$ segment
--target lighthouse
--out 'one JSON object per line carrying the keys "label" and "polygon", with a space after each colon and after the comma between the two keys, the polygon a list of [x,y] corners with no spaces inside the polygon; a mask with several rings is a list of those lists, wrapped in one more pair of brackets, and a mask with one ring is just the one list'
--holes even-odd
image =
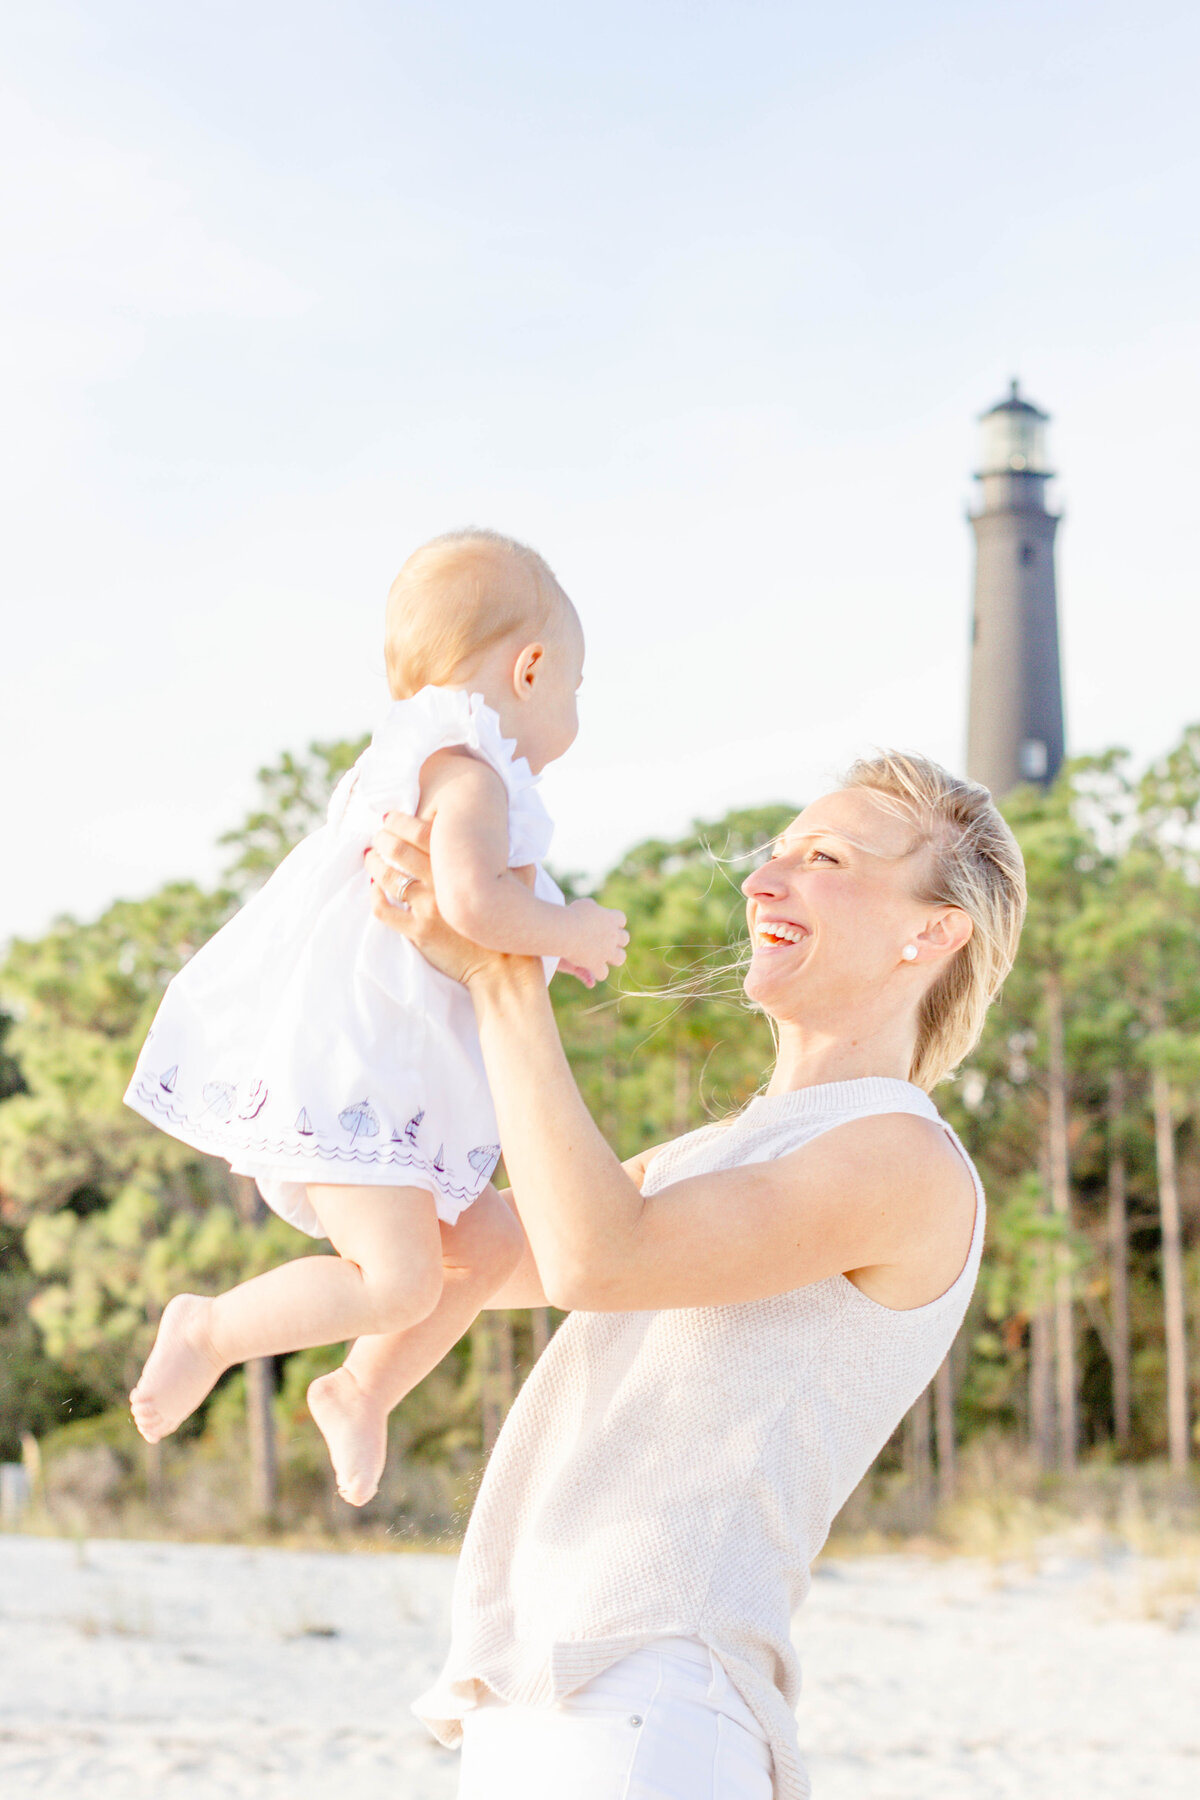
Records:
{"label": "lighthouse", "polygon": [[982,504],[969,516],[976,547],[967,772],[999,798],[1024,781],[1048,786],[1057,774],[1064,756],[1064,725],[1054,553],[1058,516],[1046,508],[1046,487],[1052,473],[1046,459],[1045,432],[1048,416],[1022,396],[1014,379],[1009,396],[981,416],[981,462],[976,472]]}

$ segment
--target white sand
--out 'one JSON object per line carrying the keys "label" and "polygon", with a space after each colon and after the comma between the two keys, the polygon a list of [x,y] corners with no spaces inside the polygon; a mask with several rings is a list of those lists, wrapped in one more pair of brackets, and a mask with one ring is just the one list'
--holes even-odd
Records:
{"label": "white sand", "polygon": [[[331,1794],[361,1800],[453,1800],[457,1758],[433,1745],[408,1714],[408,1702],[434,1674],[445,1642],[453,1559],[431,1556],[314,1554],[208,1547],[0,1537],[0,1794],[11,1800],[327,1800]],[[1045,1559],[1031,1569],[898,1556],[823,1564],[797,1628],[807,1672],[800,1726],[819,1800],[1132,1800],[1200,1796],[1200,1603],[1187,1578],[1124,1555],[1110,1561]]]}

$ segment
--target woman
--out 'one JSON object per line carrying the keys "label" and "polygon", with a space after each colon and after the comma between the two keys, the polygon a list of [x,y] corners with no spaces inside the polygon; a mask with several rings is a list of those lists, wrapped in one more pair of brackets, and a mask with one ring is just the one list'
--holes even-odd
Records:
{"label": "woman", "polygon": [[[491,1304],[574,1309],[525,1385],[494,1450],[463,1547],[448,1667],[416,1709],[445,1744],[463,1738],[462,1800],[796,1800],[809,1792],[795,1739],[798,1672],[788,1627],[834,1515],[943,1360],[967,1307],[981,1257],[985,1205],[976,1173],[927,1095],[970,1051],[1015,954],[1025,902],[1021,854],[986,792],[917,757],[887,755],[855,765],[844,787],[807,807],[744,885],[752,950],[744,991],[775,1023],[779,1056],[767,1090],[736,1117],[620,1164],[597,1131],[571,1078],[537,964],[484,952],[449,933],[436,912],[422,826],[392,815],[369,860],[381,917],[471,992],[526,1249],[520,1270]],[[379,1391],[412,1379],[380,1343]]]}

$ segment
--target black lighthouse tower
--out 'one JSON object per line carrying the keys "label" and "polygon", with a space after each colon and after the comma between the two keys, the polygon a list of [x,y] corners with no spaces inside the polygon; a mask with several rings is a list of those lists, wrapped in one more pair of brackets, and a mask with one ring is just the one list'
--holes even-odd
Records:
{"label": "black lighthouse tower", "polygon": [[985,784],[998,799],[1021,782],[1051,783],[1064,757],[1064,726],[1054,554],[1058,515],[1047,511],[1045,487],[1051,475],[1045,452],[1046,415],[1022,397],[1015,379],[1008,397],[982,416],[980,481],[982,505],[971,516],[976,552],[967,767],[970,777]]}

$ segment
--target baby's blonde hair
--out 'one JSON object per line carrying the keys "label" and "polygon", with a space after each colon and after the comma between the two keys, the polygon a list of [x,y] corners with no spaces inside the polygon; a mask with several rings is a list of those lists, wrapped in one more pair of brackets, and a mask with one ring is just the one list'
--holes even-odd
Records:
{"label": "baby's blonde hair", "polygon": [[545,560],[529,547],[491,530],[469,529],[444,534],[423,545],[409,557],[392,584],[386,605],[385,656],[390,690],[394,698],[408,698],[428,685],[450,685],[460,670],[509,636],[526,632],[531,640],[543,632],[559,610],[571,604]]}
{"label": "baby's blonde hair", "polygon": [[924,901],[960,908],[972,920],[972,934],[922,999],[910,1079],[928,1092],[956,1069],[978,1041],[988,1011],[1015,960],[1026,907],[1025,871],[1020,848],[985,787],[952,775],[932,761],[918,755],[884,752],[854,763],[843,786],[877,793],[913,827],[917,839],[912,848],[928,847],[927,876],[918,896]]}

